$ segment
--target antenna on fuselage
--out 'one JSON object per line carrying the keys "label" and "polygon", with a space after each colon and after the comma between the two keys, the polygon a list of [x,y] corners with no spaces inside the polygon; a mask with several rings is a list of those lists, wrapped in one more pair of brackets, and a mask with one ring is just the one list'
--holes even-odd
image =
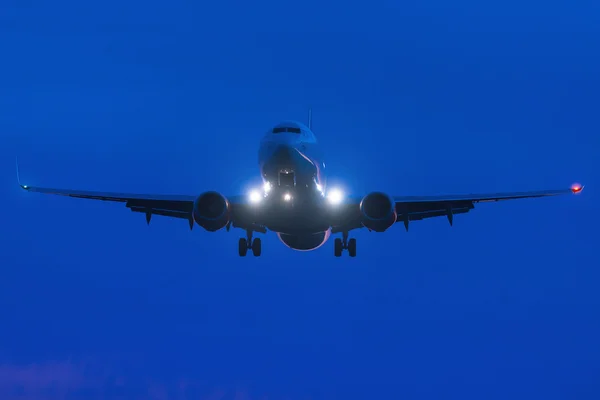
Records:
{"label": "antenna on fuselage", "polygon": [[312,130],[312,108],[309,108],[308,115],[308,126],[309,130]]}

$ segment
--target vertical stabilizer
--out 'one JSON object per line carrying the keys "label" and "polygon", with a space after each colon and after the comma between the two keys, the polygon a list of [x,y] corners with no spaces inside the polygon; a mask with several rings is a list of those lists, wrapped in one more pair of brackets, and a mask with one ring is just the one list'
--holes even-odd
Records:
{"label": "vertical stabilizer", "polygon": [[311,131],[312,129],[312,108],[309,108],[308,117],[308,127]]}

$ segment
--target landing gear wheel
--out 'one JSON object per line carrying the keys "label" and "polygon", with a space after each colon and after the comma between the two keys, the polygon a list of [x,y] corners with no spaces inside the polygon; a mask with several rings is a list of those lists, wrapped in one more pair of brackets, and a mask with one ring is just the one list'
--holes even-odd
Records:
{"label": "landing gear wheel", "polygon": [[241,257],[245,257],[247,253],[248,249],[248,243],[247,239],[243,238],[240,238],[239,241],[238,246],[239,256]]}
{"label": "landing gear wheel", "polygon": [[349,239],[347,247],[348,251],[350,257],[355,257],[356,255],[356,239],[354,238],[350,239]]}
{"label": "landing gear wheel", "polygon": [[335,257],[341,257],[343,248],[342,240],[340,238],[336,238],[334,242],[334,253]]}
{"label": "landing gear wheel", "polygon": [[336,238],[334,242],[334,253],[335,257],[341,257],[343,250],[347,249],[351,258],[356,256],[356,238],[348,239],[348,232],[342,232],[342,238]]}
{"label": "landing gear wheel", "polygon": [[253,254],[255,257],[259,257],[261,254],[261,239],[259,238],[255,238],[252,243],[252,250]]}

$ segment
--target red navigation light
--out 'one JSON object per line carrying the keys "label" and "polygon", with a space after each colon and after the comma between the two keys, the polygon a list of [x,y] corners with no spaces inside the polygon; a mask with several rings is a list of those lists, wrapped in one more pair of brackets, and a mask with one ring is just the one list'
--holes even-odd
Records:
{"label": "red navigation light", "polygon": [[583,190],[583,186],[580,184],[573,184],[571,187],[571,191],[575,194],[581,192]]}

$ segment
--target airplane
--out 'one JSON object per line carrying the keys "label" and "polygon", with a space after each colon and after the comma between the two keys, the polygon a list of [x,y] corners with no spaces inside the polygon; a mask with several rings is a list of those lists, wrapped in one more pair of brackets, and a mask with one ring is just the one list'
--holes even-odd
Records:
{"label": "airplane", "polygon": [[80,198],[124,203],[131,211],[145,214],[148,225],[153,215],[184,219],[188,221],[190,230],[195,224],[210,232],[233,227],[245,230],[247,235],[238,240],[238,255],[244,258],[250,250],[256,258],[262,254],[261,237],[252,238],[254,233],[275,232],[282,243],[293,250],[302,251],[316,250],[325,244],[332,235],[341,233],[341,237],[334,240],[334,257],[340,257],[345,249],[351,258],[357,255],[356,238],[349,238],[350,231],[365,228],[369,231],[384,232],[397,223],[402,223],[407,231],[411,222],[435,217],[446,217],[451,226],[455,215],[470,212],[477,203],[581,193],[583,185],[575,184],[565,189],[539,191],[437,196],[393,196],[376,190],[363,196],[346,196],[337,188],[327,188],[324,158],[312,128],[312,114],[309,110],[308,124],[292,121],[284,121],[274,126],[265,133],[260,143],[258,154],[258,161],[263,187],[244,195],[227,196],[215,191],[206,191],[198,195],[164,195],[116,193],[45,188],[21,184],[17,161],[17,177],[20,187],[26,191]]}

